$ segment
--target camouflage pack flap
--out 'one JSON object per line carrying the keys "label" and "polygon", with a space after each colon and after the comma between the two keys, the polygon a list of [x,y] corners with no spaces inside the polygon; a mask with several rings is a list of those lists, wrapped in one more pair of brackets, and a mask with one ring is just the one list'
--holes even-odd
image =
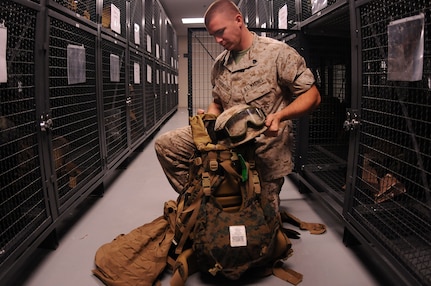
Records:
{"label": "camouflage pack flap", "polygon": [[243,200],[241,208],[235,212],[224,211],[214,195],[205,196],[201,203],[198,216],[193,233],[193,247],[197,260],[199,268],[214,275],[220,273],[224,276],[230,279],[236,280],[248,269],[252,267],[257,267],[270,265],[279,258],[274,257],[274,253],[276,245],[276,237],[279,227],[279,221],[275,212],[271,214],[265,213],[261,206],[257,194],[251,190],[253,183],[253,176],[249,168],[249,180],[243,183],[238,179],[237,183],[241,188]]}

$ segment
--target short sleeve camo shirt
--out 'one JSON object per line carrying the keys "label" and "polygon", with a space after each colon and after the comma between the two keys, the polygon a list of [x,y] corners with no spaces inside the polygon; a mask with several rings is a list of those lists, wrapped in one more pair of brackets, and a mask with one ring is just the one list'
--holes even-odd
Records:
{"label": "short sleeve camo shirt", "polygon": [[[253,45],[237,64],[234,60],[230,51],[226,51],[219,55],[213,67],[211,80],[213,87],[213,97],[221,103],[224,110],[240,103],[262,108],[267,115],[280,110],[290,103],[293,97],[301,94],[311,88],[315,81],[313,74],[307,67],[303,58],[298,54],[296,50],[284,43],[273,39],[254,35]],[[291,172],[293,168],[292,158],[292,150],[293,138],[291,121],[284,121],[280,126],[279,137],[270,137],[260,136],[257,140],[256,159],[260,174],[264,181],[280,178]]]}

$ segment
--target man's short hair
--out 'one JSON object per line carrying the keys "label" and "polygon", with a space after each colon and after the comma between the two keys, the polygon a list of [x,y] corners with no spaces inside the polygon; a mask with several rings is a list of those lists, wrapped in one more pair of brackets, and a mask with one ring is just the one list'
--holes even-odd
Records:
{"label": "man's short hair", "polygon": [[216,0],[210,5],[205,13],[204,17],[205,21],[205,25],[207,26],[214,15],[220,13],[229,14],[233,17],[238,14],[242,14],[241,13],[237,5],[233,2],[229,0]]}

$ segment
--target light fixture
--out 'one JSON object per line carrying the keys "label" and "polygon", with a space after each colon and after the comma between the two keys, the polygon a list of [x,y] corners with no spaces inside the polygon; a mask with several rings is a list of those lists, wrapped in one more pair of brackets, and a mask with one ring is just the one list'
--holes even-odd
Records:
{"label": "light fixture", "polygon": [[204,18],[182,18],[182,23],[185,24],[203,24],[204,22]]}

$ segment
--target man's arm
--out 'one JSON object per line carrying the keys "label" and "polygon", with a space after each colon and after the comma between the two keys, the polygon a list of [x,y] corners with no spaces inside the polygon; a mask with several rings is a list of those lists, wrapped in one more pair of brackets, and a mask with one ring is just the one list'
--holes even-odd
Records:
{"label": "man's arm", "polygon": [[213,102],[209,104],[207,111],[207,113],[216,115],[217,117],[223,110],[223,109],[220,103],[218,103],[215,99]]}
{"label": "man's arm", "polygon": [[310,113],[314,110],[320,105],[321,99],[320,94],[316,86],[314,84],[310,89],[299,96],[292,102],[287,106],[281,110],[275,113],[268,115],[266,119],[266,125],[268,129],[265,133],[266,136],[270,136],[274,137],[278,135],[279,123],[283,121],[297,118],[301,117]]}

